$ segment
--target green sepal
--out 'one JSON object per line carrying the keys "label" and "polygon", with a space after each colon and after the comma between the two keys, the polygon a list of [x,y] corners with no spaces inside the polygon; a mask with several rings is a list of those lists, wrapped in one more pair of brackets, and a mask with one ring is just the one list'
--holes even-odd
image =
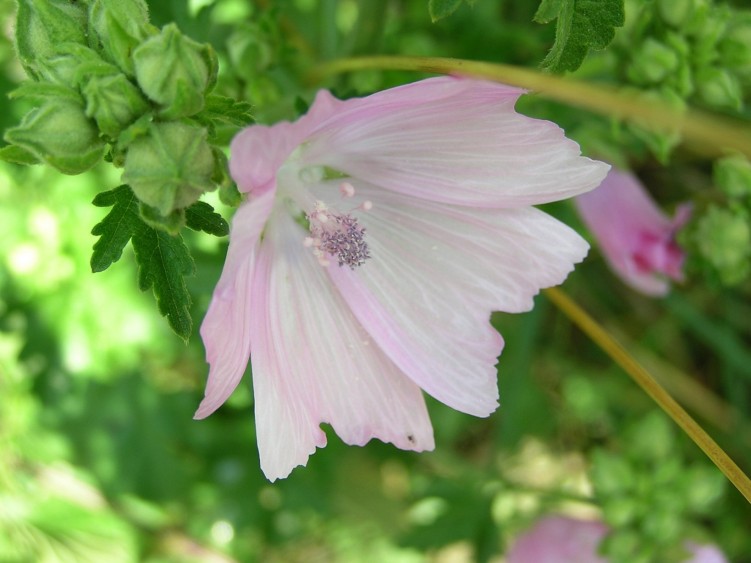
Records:
{"label": "green sepal", "polygon": [[82,104],[82,99],[79,93],[69,87],[59,84],[48,82],[34,82],[28,81],[23,83],[15,89],[8,93],[8,97],[11,99],[28,98],[43,103],[47,101],[61,101]]}
{"label": "green sepal", "polygon": [[229,225],[225,219],[218,213],[214,209],[210,204],[200,201],[198,201],[185,210],[186,223],[188,227],[196,231],[202,231],[215,236],[221,237],[229,235]]}
{"label": "green sepal", "polygon": [[211,148],[206,141],[207,131],[203,128],[178,122],[152,123],[149,127],[148,134],[137,138],[129,144],[125,158],[125,169],[122,177],[124,182],[129,184],[141,201],[157,209],[161,215],[167,216],[175,210],[191,205],[205,192],[215,189],[212,177],[214,170],[214,158]]}
{"label": "green sepal", "polygon": [[86,12],[82,3],[74,3],[67,0],[17,0],[18,6],[16,20],[16,46],[20,62],[28,74],[35,79],[41,77],[43,62],[57,54],[60,45],[70,42],[86,44]]}
{"label": "green sepal", "polygon": [[40,160],[27,150],[11,144],[0,148],[0,160],[11,163],[23,165],[32,165],[40,163]]}
{"label": "green sepal", "polygon": [[92,167],[103,157],[105,144],[99,137],[98,130],[92,121],[88,119],[81,104],[68,98],[49,99],[40,107],[32,110],[24,118],[19,126],[7,130],[4,137],[7,142],[23,149],[62,172],[71,175],[82,173]]}
{"label": "green sepal", "polygon": [[139,289],[144,290],[152,288],[161,314],[166,317],[173,330],[186,341],[190,334],[192,323],[189,310],[191,299],[184,280],[185,276],[194,274],[195,266],[187,248],[180,236],[173,236],[164,231],[155,229],[144,222],[141,217],[139,200],[126,184],[110,191],[98,194],[92,203],[99,207],[113,207],[107,216],[93,228],[92,234],[100,237],[94,246],[91,261],[92,271],[97,272],[104,270],[119,259],[126,244],[131,240],[138,268]]}
{"label": "green sepal", "polygon": [[161,215],[158,210],[141,202],[139,206],[139,213],[141,218],[146,224],[155,229],[165,231],[172,235],[177,235],[186,224],[186,214],[184,209],[177,209],[166,215]]}
{"label": "green sepal", "polygon": [[102,49],[108,58],[113,62],[124,72],[130,76],[135,76],[133,57],[134,50],[145,40],[156,33],[156,28],[149,23],[148,8],[147,4],[141,0],[95,0],[90,4],[89,15],[89,23],[95,37],[99,39]]}
{"label": "green sepal", "polygon": [[162,29],[161,33],[146,40],[134,51],[133,56],[137,81],[144,93],[153,101],[162,106],[161,114],[164,119],[175,119],[195,115],[203,109],[205,95],[215,82],[218,66],[213,49],[207,44],[200,44],[183,35],[175,24],[169,24]]}
{"label": "green sepal", "polygon": [[94,73],[106,73],[110,74],[118,69],[102,59],[97,52],[84,45],[77,43],[69,42],[59,45],[56,49],[56,54],[39,62],[41,79],[72,87],[80,87],[86,75]]}

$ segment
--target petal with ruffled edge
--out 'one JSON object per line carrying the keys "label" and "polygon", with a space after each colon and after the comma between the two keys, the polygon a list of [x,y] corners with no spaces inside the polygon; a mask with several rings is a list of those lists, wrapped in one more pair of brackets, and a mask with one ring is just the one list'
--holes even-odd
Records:
{"label": "petal with ruffled edge", "polygon": [[210,370],[204,398],[193,418],[200,419],[207,417],[219,407],[232,393],[241,379],[247,366],[250,350],[250,334],[249,323],[252,313],[250,292],[257,251],[258,240],[274,203],[274,191],[268,191],[262,195],[243,204],[237,211],[232,221],[229,247],[223,271],[215,289],[210,305],[200,330],[206,351],[206,357]]}
{"label": "petal with ruffled edge", "polygon": [[[532,309],[534,296],[541,288],[559,284],[586,254],[588,245],[576,232],[548,215],[533,208],[489,210],[447,205],[384,192],[359,182],[355,199],[372,200],[373,210],[357,215],[365,230],[372,258],[355,271],[331,265],[327,271],[359,321],[386,354],[416,383],[435,398],[458,410],[479,416],[486,416],[496,409],[498,397],[495,364],[503,344],[502,339],[489,323],[491,311],[519,312]],[[316,190],[322,199],[334,186],[319,186]]]}
{"label": "petal with ruffled edge", "polygon": [[579,145],[565,137],[562,130],[552,122],[530,118],[517,113],[513,107],[522,90],[490,82],[465,78],[443,77],[423,81],[341,103],[336,113],[317,126],[307,138],[302,154],[303,163],[310,165],[324,165],[376,185],[382,189],[439,202],[473,206],[512,207],[544,203],[573,196],[595,188],[607,173],[608,165],[580,156]]}
{"label": "petal with ruffled edge", "polygon": [[271,220],[259,253],[251,297],[255,304],[251,324],[252,358],[256,429],[262,469],[270,481],[287,476],[294,467],[305,464],[315,448],[325,445],[326,438],[318,424],[329,423],[345,443],[361,446],[374,437],[403,449],[418,451],[432,449],[434,445],[431,425],[420,389],[387,358],[358,323],[327,277],[323,268],[302,242],[306,234],[286,213],[278,213]]}

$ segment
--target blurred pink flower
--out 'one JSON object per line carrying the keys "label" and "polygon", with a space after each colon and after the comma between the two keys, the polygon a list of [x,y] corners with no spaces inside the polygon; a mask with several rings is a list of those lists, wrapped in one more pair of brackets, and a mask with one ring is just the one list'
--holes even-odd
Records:
{"label": "blurred pink flower", "polygon": [[597,555],[597,548],[608,531],[608,527],[601,522],[580,520],[561,516],[548,516],[537,521],[534,526],[517,538],[512,547],[506,555],[507,563],[607,563],[606,559]]}
{"label": "blurred pink flower", "polygon": [[682,281],[684,253],[675,240],[675,234],[689,219],[692,210],[689,204],[679,206],[673,219],[669,219],[657,206],[635,176],[630,173],[611,169],[599,188],[575,198],[575,204],[583,220],[596,239],[607,261],[616,274],[627,284],[639,291],[650,296],[663,296],[669,291],[668,279]]}
{"label": "blurred pink flower", "polygon": [[[581,520],[562,516],[548,516],[540,519],[528,530],[518,537],[506,555],[507,563],[607,563],[608,559],[598,555],[598,547],[609,531],[609,527],[602,522]],[[715,545],[702,545],[687,540],[684,544],[691,556],[682,563],[728,563],[721,550]]]}
{"label": "blurred pink flower", "polygon": [[249,195],[234,216],[227,259],[201,330],[210,366],[206,395],[195,416],[203,419],[219,407],[237,387],[251,355],[258,445],[262,470],[270,480],[286,476],[327,440],[319,424],[328,422],[345,443],[363,445],[374,437],[403,449],[420,451],[434,448],[432,429],[420,388],[456,410],[485,417],[497,408],[496,362],[504,341],[489,323],[491,311],[521,312],[531,309],[538,289],[560,283],[587,252],[587,244],[573,230],[530,206],[573,196],[598,186],[609,167],[578,155],[580,150],[555,124],[518,115],[513,107],[522,90],[488,82],[445,77],[425,80],[358,99],[341,101],[322,90],[306,115],[293,123],[249,127],[237,135],[231,145],[230,170],[240,189]]}

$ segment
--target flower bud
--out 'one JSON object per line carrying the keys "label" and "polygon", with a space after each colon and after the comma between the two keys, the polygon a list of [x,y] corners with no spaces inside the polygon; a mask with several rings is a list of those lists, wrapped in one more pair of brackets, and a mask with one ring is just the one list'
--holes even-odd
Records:
{"label": "flower bud", "polygon": [[43,60],[39,61],[40,80],[71,87],[80,87],[85,76],[92,73],[100,74],[113,72],[117,69],[103,60],[97,52],[84,45],[73,43],[64,43],[59,46],[55,55]]}
{"label": "flower bud", "polygon": [[155,33],[156,29],[149,24],[148,7],[143,0],[94,0],[90,7],[90,25],[98,37],[105,53],[121,70],[130,76],[135,74],[133,59],[133,53],[137,46],[149,36]]}
{"label": "flower bud", "polygon": [[204,128],[176,122],[151,124],[147,135],[138,138],[129,145],[125,160],[125,168],[122,180],[129,185],[140,200],[147,205],[157,209],[165,217],[175,210],[186,207],[196,201],[203,192],[215,189],[212,180],[214,168],[214,158],[210,147],[206,140],[207,133]]}
{"label": "flower bud", "polygon": [[631,64],[627,72],[629,79],[633,82],[639,84],[654,84],[659,82],[678,68],[680,61],[676,52],[668,46],[652,38],[647,38],[636,51]]}
{"label": "flower bud", "polygon": [[18,0],[18,6],[16,24],[16,44],[18,55],[22,65],[29,75],[34,78],[40,77],[40,63],[55,55],[60,45],[70,42],[86,44],[86,11],[80,3],[73,3],[67,0]]}
{"label": "flower bud", "polygon": [[671,27],[679,29],[692,18],[698,7],[697,0],[657,0],[657,10],[662,20]]}
{"label": "flower bud", "polygon": [[66,174],[79,174],[90,168],[103,156],[104,144],[98,135],[98,130],[92,121],[88,119],[81,104],[68,98],[48,99],[41,107],[34,109],[26,115],[20,125],[7,131],[5,135],[5,140],[28,151],[38,158]]}
{"label": "flower bud", "polygon": [[722,39],[718,47],[723,64],[728,68],[748,73],[751,72],[751,16],[744,21],[734,23]]}
{"label": "flower bud", "polygon": [[743,104],[742,97],[743,95],[741,87],[737,79],[732,74],[725,70],[713,67],[706,67],[699,70],[696,74],[696,79],[697,93],[702,101],[710,107],[720,109],[731,109],[740,110]]}
{"label": "flower bud", "polygon": [[745,212],[711,206],[703,217],[699,220],[696,233],[697,247],[704,259],[714,267],[723,282],[729,286],[743,281],[751,269],[751,229]]}
{"label": "flower bud", "polygon": [[149,110],[149,105],[142,97],[137,87],[130,82],[124,74],[105,76],[94,76],[84,85],[82,92],[86,102],[86,115],[95,120],[101,132],[111,138],[115,138],[123,129],[132,123],[143,114]]}
{"label": "flower bud", "polygon": [[205,95],[215,82],[217,69],[216,55],[208,44],[200,44],[184,36],[173,23],[163,27],[162,32],[141,44],[134,52],[135,71],[137,80],[142,90],[149,98],[163,107],[162,112],[163,117],[170,119],[194,115],[203,109]]}
{"label": "flower bud", "polygon": [[731,198],[740,198],[751,196],[751,161],[740,155],[733,155],[716,161],[713,170],[713,178],[716,185],[720,189]]}

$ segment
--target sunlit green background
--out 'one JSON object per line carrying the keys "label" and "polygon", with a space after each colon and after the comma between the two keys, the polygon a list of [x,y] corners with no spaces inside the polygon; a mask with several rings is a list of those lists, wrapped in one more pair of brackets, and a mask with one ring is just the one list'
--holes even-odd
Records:
{"label": "sunlit green background", "polygon": [[[542,514],[556,512],[605,520],[620,530],[621,542],[635,541],[652,554],[688,536],[719,545],[732,561],[751,561],[751,508],[692,444],[617,367],[541,296],[530,314],[493,316],[507,343],[499,364],[500,410],[488,419],[475,419],[430,400],[437,444],[435,453],[405,453],[376,441],[362,448],[344,446],[328,429],[329,445],[285,480],[270,485],[261,474],[255,442],[250,379],[246,379],[227,404],[206,421],[192,421],[207,374],[200,339],[194,334],[187,346],[172,333],[155,308],[152,295],[137,290],[135,264],[130,253],[106,272],[91,274],[92,228],[107,211],[89,205],[96,193],[118,186],[118,172],[105,163],[83,176],[67,177],[43,167],[0,166],[0,561],[263,561],[422,562],[500,561],[513,538]],[[212,42],[221,60],[220,93],[251,101],[258,122],[292,119],[321,85],[307,82],[312,63],[347,55],[383,53],[459,57],[537,67],[552,43],[555,26],[532,23],[535,2],[480,0],[433,24],[425,1],[358,0],[153,0],[151,16],[157,26],[173,20],[194,39]],[[726,288],[699,268],[667,299],[653,300],[630,291],[609,272],[596,250],[563,287],[665,382],[748,473],[751,469],[751,435],[747,419],[751,403],[751,307],[749,283]],[[594,156],[619,152],[660,188],[654,194],[667,209],[710,188],[711,163],[678,147],[666,158],[665,139],[637,133],[603,119],[533,98],[521,102],[520,110],[559,121]],[[227,240],[187,232],[199,271],[190,281],[196,323],[201,320],[222,265]],[[0,89],[4,95],[25,78],[12,50],[13,2],[0,0]],[[417,78],[413,73],[369,71],[339,77],[326,84],[342,96],[365,93]],[[617,70],[629,50],[617,41],[607,53],[590,56],[579,76],[611,83],[630,80]],[[21,103],[2,101],[0,130],[17,123],[27,108]],[[549,210],[582,230],[568,203]],[[232,211],[211,200],[228,219]]]}

